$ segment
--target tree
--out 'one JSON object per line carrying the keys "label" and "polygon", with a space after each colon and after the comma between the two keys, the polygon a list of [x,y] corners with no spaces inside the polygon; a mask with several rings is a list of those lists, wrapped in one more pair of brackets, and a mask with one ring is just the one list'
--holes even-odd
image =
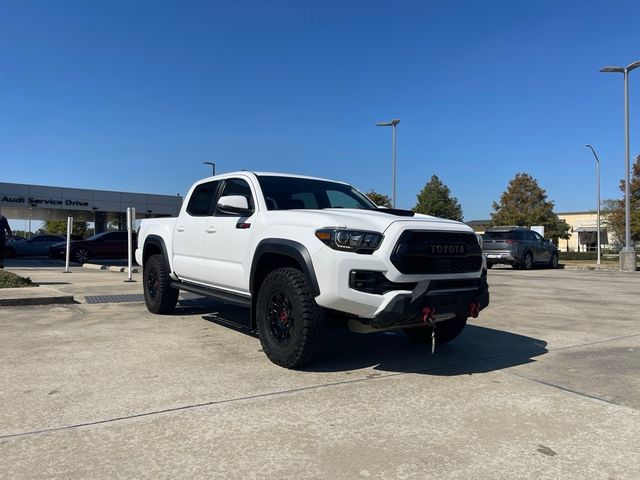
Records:
{"label": "tree", "polygon": [[386,195],[378,193],[372,189],[365,195],[378,206],[392,208],[391,199]]}
{"label": "tree", "polygon": [[[66,235],[67,229],[67,222],[60,220],[45,221],[44,224],[39,230],[40,233],[54,234],[61,235]],[[83,238],[87,236],[88,228],[88,222],[73,222],[72,234],[82,236]]]}
{"label": "tree", "polygon": [[[640,154],[636,159],[632,167],[630,183],[630,217],[631,221],[630,225],[631,237],[634,242],[640,241]],[[624,247],[625,237],[625,203],[623,194],[623,199],[604,200],[603,205],[603,210],[608,226],[614,233],[619,244]],[[625,187],[625,180],[620,180],[620,189],[624,195]]]}
{"label": "tree", "polygon": [[429,181],[417,196],[417,203],[413,210],[414,212],[460,221],[463,219],[462,209],[456,197],[451,197],[449,188],[441,182],[437,176],[433,175]]}
{"label": "tree", "polygon": [[569,227],[565,221],[561,221],[553,211],[554,202],[547,200],[546,191],[540,187],[536,179],[525,173],[518,173],[510,182],[505,192],[501,195],[500,203],[493,202],[492,207],[494,211],[491,215],[491,226],[506,225],[524,226],[528,227],[542,225],[545,229],[545,237],[556,240],[560,238],[565,239],[569,237],[568,231]]}

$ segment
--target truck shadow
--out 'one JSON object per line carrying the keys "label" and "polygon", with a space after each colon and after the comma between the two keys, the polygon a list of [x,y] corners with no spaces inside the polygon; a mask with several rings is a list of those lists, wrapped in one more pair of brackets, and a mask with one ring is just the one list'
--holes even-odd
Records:
{"label": "truck shadow", "polygon": [[546,341],[513,333],[474,325],[468,325],[458,338],[447,344],[436,346],[435,354],[431,355],[430,345],[426,346],[414,343],[402,332],[390,332],[361,335],[343,331],[332,332],[326,349],[320,359],[304,370],[319,372],[331,372],[353,370],[368,368],[383,372],[412,373],[445,376],[463,375],[493,371],[533,362],[535,357],[547,354]]}
{"label": "truck shadow", "polygon": [[[370,368],[382,372],[415,373],[444,376],[450,376],[489,372],[532,362],[538,357],[547,353],[547,341],[506,331],[468,324],[460,336],[448,344],[436,346],[435,354],[431,355],[430,345],[420,345],[413,342],[402,332],[385,332],[370,334],[356,334],[343,329],[337,329],[330,332],[326,347],[318,360],[302,370],[312,372],[344,372]],[[180,301],[179,311],[183,314],[200,314],[203,320],[232,329],[257,339],[256,333],[249,328],[249,310],[205,299]]]}

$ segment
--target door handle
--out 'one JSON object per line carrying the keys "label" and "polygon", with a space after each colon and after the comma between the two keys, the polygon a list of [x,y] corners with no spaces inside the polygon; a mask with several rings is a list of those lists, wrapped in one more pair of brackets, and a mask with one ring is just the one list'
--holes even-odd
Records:
{"label": "door handle", "polygon": [[206,230],[207,233],[212,234],[217,232],[218,231],[214,228],[216,227],[208,227]]}
{"label": "door handle", "polygon": [[185,229],[184,226],[179,226],[175,229],[179,232],[184,232]]}

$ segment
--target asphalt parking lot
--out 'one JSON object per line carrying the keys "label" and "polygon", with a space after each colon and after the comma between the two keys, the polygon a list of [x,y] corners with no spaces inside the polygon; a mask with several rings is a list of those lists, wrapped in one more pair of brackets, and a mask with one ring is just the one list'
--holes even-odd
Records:
{"label": "asphalt parking lot", "polygon": [[196,297],[184,298],[174,316],[150,315],[142,302],[88,304],[87,297],[105,294],[141,294],[141,283],[124,283],[127,274],[75,268],[72,274],[61,274],[59,266],[7,266],[11,270],[74,295],[79,304],[54,306],[0,307],[0,479],[67,478],[369,479],[639,479],[640,470],[640,274],[599,271],[538,270],[527,272],[495,267],[489,274],[492,302],[455,342],[438,348],[434,356],[399,334],[359,335],[336,331],[322,359],[304,371],[288,371],[271,364],[260,350],[259,340],[244,328],[248,311]]}

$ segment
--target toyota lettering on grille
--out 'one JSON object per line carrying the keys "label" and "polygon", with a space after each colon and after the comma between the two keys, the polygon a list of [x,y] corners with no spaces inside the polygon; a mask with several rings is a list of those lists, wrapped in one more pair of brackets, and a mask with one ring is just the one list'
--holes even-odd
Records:
{"label": "toyota lettering on grille", "polygon": [[453,256],[462,256],[467,254],[466,249],[463,245],[439,244],[428,244],[428,251],[431,255],[438,256],[444,255]]}

